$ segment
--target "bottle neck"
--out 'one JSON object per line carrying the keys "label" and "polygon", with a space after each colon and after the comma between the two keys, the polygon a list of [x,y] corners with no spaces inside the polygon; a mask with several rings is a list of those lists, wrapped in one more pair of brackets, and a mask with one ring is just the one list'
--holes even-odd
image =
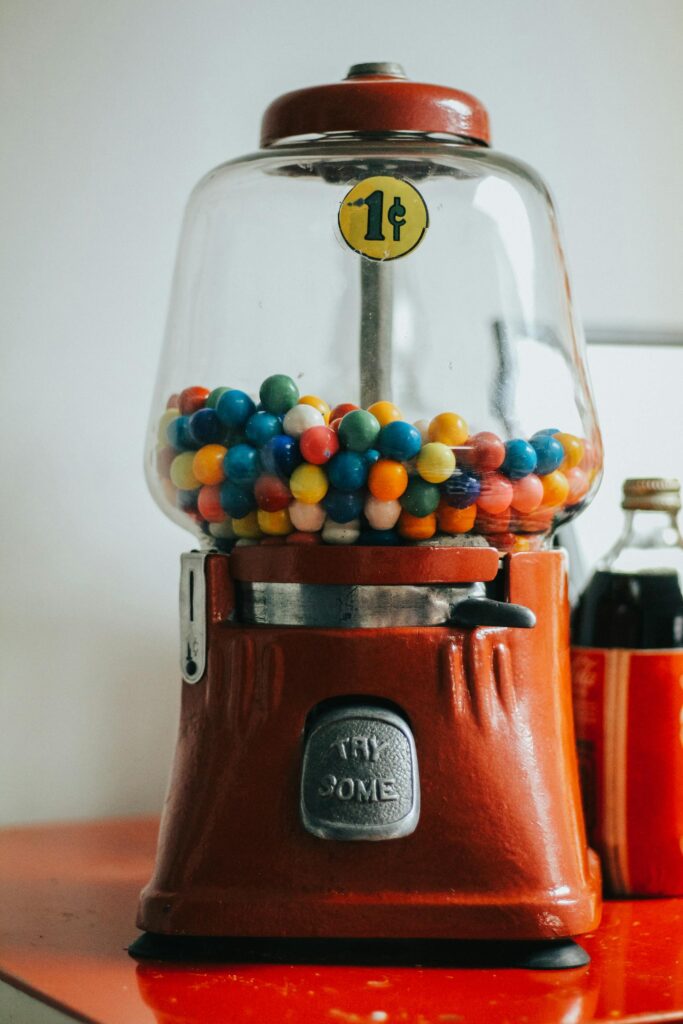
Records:
{"label": "bottle neck", "polygon": [[683,539],[678,524],[676,511],[666,511],[637,509],[626,511],[621,535],[599,564],[598,568],[604,570],[609,569],[617,571],[641,571],[656,570],[670,566],[678,568],[683,562]]}

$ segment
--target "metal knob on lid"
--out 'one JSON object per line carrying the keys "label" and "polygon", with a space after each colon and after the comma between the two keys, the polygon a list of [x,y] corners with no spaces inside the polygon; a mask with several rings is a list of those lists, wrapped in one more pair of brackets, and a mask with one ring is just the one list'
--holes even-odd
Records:
{"label": "metal knob on lid", "polygon": [[675,478],[631,478],[624,481],[623,490],[622,508],[628,510],[679,511],[681,507],[680,481]]}

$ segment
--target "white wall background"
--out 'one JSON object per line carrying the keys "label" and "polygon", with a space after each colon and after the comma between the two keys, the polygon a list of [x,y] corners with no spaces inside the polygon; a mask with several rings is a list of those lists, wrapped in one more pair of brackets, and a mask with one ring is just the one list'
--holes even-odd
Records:
{"label": "white wall background", "polygon": [[[143,485],[141,452],[182,210],[192,184],[211,166],[255,147],[260,115],[271,98],[292,88],[343,77],[349,63],[376,59],[399,59],[414,78],[459,86],[480,95],[492,115],[495,145],[532,163],[548,179],[558,202],[579,307],[587,325],[683,328],[683,127],[683,3],[679,0],[443,0],[346,0],[345,4],[308,0],[2,0],[0,7],[0,298],[2,457],[2,519],[0,819],[5,822],[139,812],[160,807],[176,728],[178,698],[176,597],[178,556],[190,539],[157,511]],[[579,524],[588,560],[606,548],[619,524],[618,488],[625,474],[683,473],[682,432],[683,351],[639,353],[594,351],[591,365],[606,438],[608,468],[603,491]]]}

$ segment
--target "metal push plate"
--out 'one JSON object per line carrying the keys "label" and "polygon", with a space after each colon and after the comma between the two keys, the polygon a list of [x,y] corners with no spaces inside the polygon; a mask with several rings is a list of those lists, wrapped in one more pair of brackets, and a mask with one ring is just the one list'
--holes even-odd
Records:
{"label": "metal push plate", "polygon": [[338,707],[320,716],[307,738],[303,757],[300,807],[303,824],[307,831],[320,838],[340,840],[384,840],[410,835],[418,824],[420,800],[418,767],[414,740],[407,722],[393,711],[380,707],[363,705]]}

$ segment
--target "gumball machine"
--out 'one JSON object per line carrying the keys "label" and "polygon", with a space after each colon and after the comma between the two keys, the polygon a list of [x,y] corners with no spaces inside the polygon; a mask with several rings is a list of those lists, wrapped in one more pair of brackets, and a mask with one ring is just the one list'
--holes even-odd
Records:
{"label": "gumball machine", "polygon": [[570,938],[594,929],[600,916],[598,860],[585,844],[570,707],[566,558],[552,547],[553,531],[588,505],[600,481],[602,449],[579,327],[575,319],[555,215],[546,187],[531,168],[490,148],[488,113],[477,99],[459,90],[412,82],[394,63],[353,66],[344,81],[285,94],[266,109],[258,152],[210,171],[191,194],[183,229],[147,445],[146,479],[162,511],[195,535],[198,549],[182,556],[180,591],[182,700],[180,729],[153,877],[141,896],[138,925],[152,936],[491,940],[543,945],[546,967],[586,962]]}

